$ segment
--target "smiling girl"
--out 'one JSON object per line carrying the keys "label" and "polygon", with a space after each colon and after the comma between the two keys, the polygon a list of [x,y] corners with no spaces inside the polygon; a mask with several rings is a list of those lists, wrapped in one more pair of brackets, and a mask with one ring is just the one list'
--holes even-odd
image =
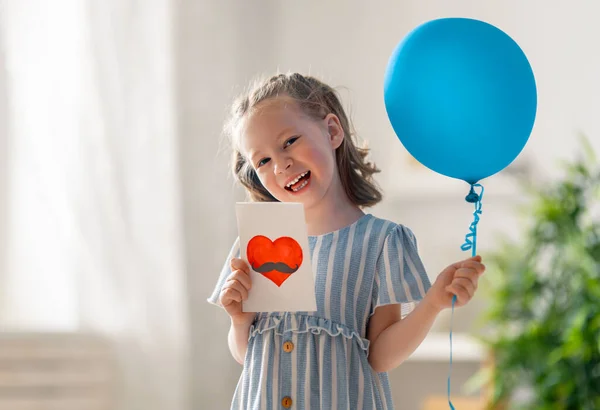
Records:
{"label": "smiling girl", "polygon": [[232,355],[244,367],[233,399],[231,409],[392,409],[393,405],[387,372],[400,365],[423,341],[438,314],[451,306],[453,295],[457,296],[456,306],[463,306],[471,300],[477,288],[478,279],[485,269],[479,256],[451,264],[438,275],[432,286],[418,253],[416,239],[408,227],[364,213],[363,209],[375,205],[383,197],[371,177],[378,169],[366,160],[367,150],[354,144],[350,123],[334,90],[317,79],[296,73],[275,76],[255,86],[235,102],[228,129],[233,148],[233,173],[254,201],[301,202],[304,206],[315,279],[317,312],[242,312],[242,304],[251,288],[248,265],[239,258],[239,239],[235,242],[209,301],[223,307],[232,320],[228,340]]}

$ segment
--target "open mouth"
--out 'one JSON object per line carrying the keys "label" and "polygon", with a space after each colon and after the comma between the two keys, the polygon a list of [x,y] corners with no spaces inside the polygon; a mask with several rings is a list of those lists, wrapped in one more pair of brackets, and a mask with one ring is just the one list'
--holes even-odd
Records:
{"label": "open mouth", "polygon": [[306,187],[309,183],[311,174],[310,171],[306,171],[301,174],[292,181],[288,183],[285,187],[285,189],[291,192],[297,192]]}

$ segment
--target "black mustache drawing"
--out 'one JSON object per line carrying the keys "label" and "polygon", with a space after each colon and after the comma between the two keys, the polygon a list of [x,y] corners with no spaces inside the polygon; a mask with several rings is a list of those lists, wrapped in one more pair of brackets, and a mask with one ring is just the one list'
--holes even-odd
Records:
{"label": "black mustache drawing", "polygon": [[293,268],[282,262],[268,262],[256,267],[254,266],[252,267],[256,272],[263,273],[269,272],[274,270],[282,273],[291,274],[297,271],[300,265],[297,265]]}

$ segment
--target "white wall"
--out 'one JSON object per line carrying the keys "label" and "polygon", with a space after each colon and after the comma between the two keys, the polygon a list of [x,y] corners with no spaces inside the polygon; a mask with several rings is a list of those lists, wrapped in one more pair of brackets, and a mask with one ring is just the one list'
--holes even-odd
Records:
{"label": "white wall", "polygon": [[[530,162],[538,179],[557,176],[556,159],[573,156],[576,148],[576,133],[580,130],[586,132],[600,154],[600,123],[595,114],[600,110],[600,56],[598,45],[600,4],[593,1],[550,2],[539,0],[509,0],[492,2],[457,0],[450,2],[443,0],[289,2],[267,1],[244,2],[180,0],[179,41],[181,128],[188,261],[192,313],[195,319],[195,386],[197,407],[209,409],[226,408],[240,370],[227,353],[226,340],[227,319],[204,302],[235,233],[233,202],[240,194],[227,179],[226,155],[214,156],[218,146],[217,137],[230,97],[254,74],[293,70],[317,75],[333,85],[339,85],[360,136],[369,140],[373,157],[384,171],[378,178],[389,197],[372,212],[411,226],[417,233],[425,262],[433,279],[440,269],[455,258],[467,256],[459,250],[472,217],[472,208],[463,201],[464,191],[446,179],[420,173],[408,166],[406,152],[393,134],[383,106],[383,74],[391,51],[405,34],[420,23],[437,17],[460,16],[483,19],[505,30],[519,43],[528,56],[535,72],[539,96],[538,117],[531,139],[521,157],[522,162]],[[488,180],[479,240],[481,250],[494,247],[495,231],[503,230],[516,237],[518,222],[511,208],[516,199],[499,175]],[[407,382],[421,383],[439,394],[444,394],[447,362],[425,366],[406,365],[393,373],[395,397],[401,408],[416,409],[422,396],[415,394]],[[456,313],[456,329],[469,330],[483,300],[478,300],[470,307]],[[454,394],[460,393],[460,382],[474,372],[474,366],[464,365],[454,369]],[[429,188],[422,196],[410,187],[417,177]],[[437,330],[447,331],[448,315],[443,315]]]}

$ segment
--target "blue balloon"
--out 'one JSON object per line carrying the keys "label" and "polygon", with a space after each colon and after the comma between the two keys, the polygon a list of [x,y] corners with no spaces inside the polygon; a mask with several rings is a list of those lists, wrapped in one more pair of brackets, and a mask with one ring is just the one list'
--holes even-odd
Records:
{"label": "blue balloon", "polygon": [[536,118],[537,96],[534,74],[525,54],[514,40],[498,28],[478,20],[463,18],[445,18],[426,22],[410,32],[396,48],[390,58],[385,75],[384,92],[386,110],[394,131],[402,143],[415,159],[435,172],[473,184],[504,169],[519,155],[529,139]]}

